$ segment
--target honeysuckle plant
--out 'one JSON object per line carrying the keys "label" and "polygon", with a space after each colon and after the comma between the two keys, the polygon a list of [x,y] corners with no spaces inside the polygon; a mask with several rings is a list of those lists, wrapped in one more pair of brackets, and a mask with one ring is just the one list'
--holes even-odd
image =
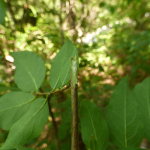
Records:
{"label": "honeysuckle plant", "polygon": [[[108,150],[109,139],[119,150],[141,150],[139,147],[142,141],[143,137],[150,141],[150,136],[149,132],[150,128],[150,78],[145,79],[143,82],[135,86],[134,90],[130,90],[128,83],[128,77],[123,78],[117,86],[113,93],[106,111],[105,119],[100,109],[93,103],[87,100],[83,100],[81,107],[78,109],[78,85],[77,74],[79,65],[78,64],[78,51],[69,39],[67,38],[65,43],[55,57],[52,63],[50,71],[49,82],[51,89],[48,93],[41,93],[40,88],[45,78],[46,70],[45,65],[41,57],[34,53],[27,51],[13,52],[9,54],[14,58],[14,64],[16,67],[14,78],[14,80],[20,91],[10,92],[3,95],[0,99],[0,128],[10,131],[5,142],[0,149],[1,150],[9,150],[13,149],[22,150],[34,150],[31,148],[24,147],[25,144],[34,138],[39,136],[48,120],[48,116],[51,115],[51,109],[49,101],[50,97],[52,94],[65,90],[71,86],[72,122],[72,131],[71,150],[79,150],[78,132],[78,122],[81,121],[81,131],[82,139],[87,149],[88,150]],[[56,143],[57,150],[61,150],[58,140]]]}

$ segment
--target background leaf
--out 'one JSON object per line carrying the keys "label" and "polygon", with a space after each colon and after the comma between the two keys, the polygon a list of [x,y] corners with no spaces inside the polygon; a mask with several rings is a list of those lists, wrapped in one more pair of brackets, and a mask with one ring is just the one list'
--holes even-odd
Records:
{"label": "background leaf", "polygon": [[69,39],[67,38],[65,43],[56,56],[53,61],[50,72],[50,84],[53,90],[58,89],[56,88],[60,88],[68,83],[70,79],[71,73],[71,58],[75,56],[76,55],[77,57],[77,50]]}
{"label": "background leaf", "polygon": [[3,95],[0,99],[0,127],[4,129],[5,130],[9,130],[12,125],[17,121],[27,112],[30,107],[30,105],[34,98],[34,95],[30,93],[18,92],[11,92]]}
{"label": "background leaf", "polygon": [[25,147],[18,145],[17,146],[13,146],[18,150],[34,150],[36,149]]}
{"label": "background leaf", "polygon": [[128,86],[128,81],[127,77],[120,81],[120,82],[112,95],[111,99],[106,112],[106,119],[109,129],[110,133],[110,137],[113,143],[119,147],[125,147],[129,146],[133,147],[136,146],[138,147],[142,141],[143,136],[142,132],[143,133],[141,120],[139,115],[136,102],[132,92],[130,90]]}
{"label": "background leaf", "polygon": [[0,90],[1,92],[8,91],[20,91],[20,89],[16,86],[6,86],[2,84],[0,84]]}
{"label": "background leaf", "polygon": [[150,133],[149,135],[150,131],[150,78],[146,78],[144,81],[139,84],[136,85],[134,89],[134,94],[136,98],[137,102],[139,106],[139,109],[141,113],[141,118],[143,122],[144,126],[144,136],[148,139],[146,140],[150,141]]}
{"label": "background leaf", "polygon": [[1,150],[8,149],[10,150],[11,149],[13,145],[22,145],[34,138],[38,136],[40,134],[44,127],[47,121],[49,113],[48,108],[47,102],[45,105],[46,100],[43,98],[37,98],[39,99],[35,99],[30,108],[28,112],[13,125],[5,142],[3,146],[0,148]]}
{"label": "background leaf", "polygon": [[120,148],[117,150],[142,150],[144,149],[132,147],[127,147],[125,148]]}
{"label": "background leaf", "polygon": [[107,146],[108,142],[109,136],[108,128],[104,119],[103,118],[102,114],[99,108],[94,104],[89,101],[85,100],[82,104],[80,109],[80,113],[81,127],[82,139],[85,144],[87,148],[90,148],[91,136],[93,136],[98,143],[98,149],[101,150],[105,150]]}
{"label": "background leaf", "polygon": [[41,57],[36,54],[32,52],[27,51],[24,51],[20,52],[15,52],[11,53],[14,59],[14,63],[16,67],[15,78],[15,82],[19,88],[27,92],[34,91],[36,90],[37,92],[42,83],[45,77],[46,71],[46,69],[44,63],[41,58]]}
{"label": "background leaf", "polygon": [[0,0],[0,24],[5,25],[5,21],[6,11],[6,2],[5,4],[4,0]]}

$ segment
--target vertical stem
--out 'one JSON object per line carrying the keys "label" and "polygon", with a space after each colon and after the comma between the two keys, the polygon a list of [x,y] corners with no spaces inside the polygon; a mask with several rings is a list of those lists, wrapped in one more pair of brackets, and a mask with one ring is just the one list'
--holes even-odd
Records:
{"label": "vertical stem", "polygon": [[60,0],[60,7],[59,20],[60,27],[61,41],[61,45],[65,44],[64,43],[64,39],[63,30],[63,26],[62,13],[62,8],[63,4],[62,6],[62,0]]}
{"label": "vertical stem", "polygon": [[78,91],[77,76],[77,66],[78,68],[77,63],[78,65],[77,61],[77,57],[73,57],[75,58],[72,58],[71,63],[71,97],[72,113],[72,131],[71,150],[78,150],[78,144],[79,146],[78,137]]}
{"label": "vertical stem", "polygon": [[60,144],[58,138],[58,132],[57,125],[55,121],[54,115],[51,109],[53,109],[51,107],[50,100],[51,96],[49,96],[48,99],[49,113],[52,118],[53,128],[54,126],[55,138],[57,150],[60,150]]}
{"label": "vertical stem", "polygon": [[[42,96],[48,100],[49,114],[50,115],[52,119],[52,123],[54,128],[55,139],[57,150],[60,150],[60,144],[58,138],[58,132],[57,123],[55,121],[54,115],[51,109],[52,109],[50,102],[51,96],[52,95],[47,95],[47,96],[44,95]],[[43,94],[44,92],[42,88],[41,87],[40,90]],[[47,97],[48,96],[48,99]]]}

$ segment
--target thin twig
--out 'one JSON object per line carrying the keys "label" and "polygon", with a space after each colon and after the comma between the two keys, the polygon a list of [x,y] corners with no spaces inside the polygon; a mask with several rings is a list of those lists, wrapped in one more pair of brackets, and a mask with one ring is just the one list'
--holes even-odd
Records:
{"label": "thin twig", "polygon": [[[50,102],[51,96],[50,94],[48,97],[48,103],[49,111],[49,115],[50,115],[52,119],[52,123],[54,128],[55,138],[57,150],[60,150],[60,144],[58,138],[58,131],[57,124],[55,120],[54,115],[51,109],[52,109]],[[43,92],[42,88],[40,88],[40,91]],[[44,98],[46,98],[46,95],[43,95]]]}
{"label": "thin twig", "polygon": [[53,126],[54,128],[55,138],[57,150],[60,150],[60,144],[58,138],[58,131],[57,124],[55,120],[54,115],[52,111],[52,106],[51,108],[50,100],[51,96],[49,96],[48,99],[49,113],[52,119]]}
{"label": "thin twig", "polygon": [[61,92],[67,89],[71,86],[70,83],[69,84],[61,89],[53,91],[53,92],[40,93],[33,93],[36,95],[45,95],[50,94],[51,95],[56,93]]}

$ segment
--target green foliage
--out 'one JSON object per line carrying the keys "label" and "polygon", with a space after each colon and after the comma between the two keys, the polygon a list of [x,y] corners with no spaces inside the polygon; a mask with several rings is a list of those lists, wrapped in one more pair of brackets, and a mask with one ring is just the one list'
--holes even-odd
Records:
{"label": "green foliage", "polygon": [[0,127],[4,129],[5,130],[9,130],[13,124],[17,121],[27,112],[30,107],[30,106],[34,99],[35,99],[33,94],[29,93],[19,92],[9,92],[11,93],[7,93],[0,98],[0,118],[1,122],[0,123]]}
{"label": "green foliage", "polygon": [[99,150],[99,145],[97,140],[92,136],[91,135],[90,146],[90,150]]}
{"label": "green foliage", "polygon": [[[143,136],[143,121],[145,134],[149,141],[149,135],[145,133],[149,130],[149,118],[147,117],[149,113],[149,91],[150,79],[148,78],[140,84],[135,87],[134,92],[129,89],[128,80],[127,77],[120,81],[113,94],[106,111],[106,123],[103,117],[101,110],[94,104],[88,100],[84,100],[80,108],[80,113],[81,131],[82,139],[87,148],[91,150],[104,150],[107,148],[109,139],[109,132],[110,134],[110,138],[113,144],[121,150],[140,149],[136,147],[138,147],[141,143]],[[25,91],[38,91],[44,79],[46,70],[44,64],[42,60],[39,56],[31,52],[26,51],[22,52],[15,52],[11,54],[14,58],[14,64],[16,65],[15,80],[16,84],[24,91],[20,91],[7,93],[0,98],[0,118],[1,120],[0,127],[6,130],[10,130],[7,138],[5,142],[0,149],[5,150],[10,150],[15,148],[20,150],[31,149],[22,146],[39,135],[47,122],[48,117],[49,113],[48,102],[47,102],[49,94],[44,98],[37,98],[33,94],[22,92]],[[56,56],[53,62],[51,67],[50,80],[50,84],[53,90],[60,88],[65,85],[70,81],[71,67],[71,58],[77,56],[77,51],[76,49],[69,39],[67,39],[64,45]],[[63,125],[60,126],[61,132],[68,132],[68,124],[70,127],[70,120],[66,120]],[[71,118],[70,107],[70,100],[68,100],[66,104],[62,108],[67,106],[69,111],[65,112],[67,116]],[[59,135],[59,139],[62,140],[71,133],[67,134]],[[77,60],[73,60],[75,64],[75,69],[78,67]],[[65,144],[61,148],[67,148],[71,145]],[[73,72],[77,77],[77,70]],[[144,118],[142,123],[141,115]],[[66,116],[62,115],[65,120]],[[143,99],[145,102],[143,105]],[[138,110],[140,107],[140,113]]]}
{"label": "green foliage", "polygon": [[0,90],[1,92],[10,91],[19,91],[20,89],[19,88],[15,86],[11,86],[10,88],[10,86],[6,86],[2,84],[0,84]]}
{"label": "green foliage", "polygon": [[34,149],[25,147],[18,145],[13,147],[17,148],[15,149],[18,150],[36,150]]}
{"label": "green foliage", "polygon": [[[0,97],[0,127],[6,130],[10,129],[12,125],[22,118],[32,103],[38,99],[35,98],[30,104],[28,99],[24,100],[25,95],[37,95],[38,91],[49,92],[60,88],[69,83],[70,77],[69,70],[71,53],[73,52],[74,48],[73,44],[67,39],[64,47],[58,52],[63,44],[66,36],[70,38],[73,43],[75,43],[79,53],[79,58],[80,66],[78,74],[79,92],[79,102],[85,99],[96,104],[105,116],[106,109],[110,99],[111,111],[113,108],[111,119],[110,125],[114,128],[112,133],[116,133],[114,139],[111,133],[107,149],[114,150],[118,149],[117,144],[113,140],[124,137],[118,133],[124,131],[120,125],[124,124],[123,115],[124,106],[122,104],[125,96],[114,94],[119,91],[124,89],[116,89],[113,95],[118,96],[110,98],[116,84],[124,77],[128,75],[130,80],[130,84],[132,88],[138,83],[141,83],[135,87],[134,93],[128,89],[126,97],[131,99],[131,103],[126,111],[128,116],[126,119],[133,122],[125,129],[130,129],[126,135],[130,144],[137,138],[143,138],[142,133],[138,137],[138,121],[143,121],[144,135],[150,142],[149,134],[149,103],[148,80],[140,82],[150,74],[150,12],[149,14],[150,4],[149,0],[139,0],[135,1],[131,0],[100,0],[79,0],[75,1],[67,0],[40,0],[36,1],[26,0],[0,0],[0,29]],[[53,99],[52,108],[58,129],[58,133],[61,150],[66,150],[70,149],[71,125],[71,107],[69,102],[70,96],[69,92],[60,92],[52,97]],[[46,125],[40,137],[29,141],[26,145],[36,147],[37,150],[41,150],[43,145],[47,143],[47,149],[56,150],[54,129],[52,126],[51,117],[49,117],[49,121]],[[14,56],[25,50],[34,52],[33,55],[40,59],[38,63],[24,54],[15,60],[16,65],[15,80],[14,79],[14,64],[6,57],[15,51]],[[0,147],[2,146],[7,136],[7,131],[0,129]],[[96,145],[95,137],[89,136],[91,149]],[[27,68],[31,74],[29,74],[21,64],[19,60],[28,64]],[[7,112],[6,109],[21,103],[23,102],[22,106],[10,109]],[[80,138],[80,149],[85,150],[85,146]],[[4,94],[11,91],[10,95],[6,99]],[[25,94],[18,94],[12,91],[18,91]],[[123,149],[134,149],[131,145],[131,148],[120,148]],[[130,140],[127,135],[133,135]],[[67,99],[69,104],[64,104]],[[18,95],[18,101],[14,95]],[[10,105],[6,104],[8,99]],[[139,119],[139,113],[141,113],[141,117]],[[119,129],[115,132],[113,131],[117,128]],[[136,141],[140,144],[140,139]],[[32,52],[28,52],[29,56]],[[32,94],[24,92],[32,92]],[[13,116],[6,120],[9,116]],[[18,87],[15,86],[15,81]],[[139,111],[137,114],[137,107]],[[137,102],[138,106],[134,103]],[[71,55],[75,56],[75,53]],[[54,57],[57,52],[58,54]]]}
{"label": "green foliage", "polygon": [[40,136],[39,135],[43,129],[47,121],[49,112],[48,111],[48,104],[47,104],[45,99],[41,98],[37,98],[39,99],[34,100],[26,114],[15,123],[13,125],[11,128],[8,136],[7,139],[4,144],[0,149],[12,149],[12,146],[15,145],[19,144],[22,145],[26,143],[30,140],[38,136]]}
{"label": "green foliage", "polygon": [[[63,121],[59,128],[59,134],[58,132],[59,140],[61,143],[61,150],[70,149],[71,145],[71,122],[72,118],[71,115],[72,117],[71,110],[71,99],[69,98],[67,99],[63,102],[62,101],[61,106],[58,107],[63,110],[61,111],[63,112],[61,116],[61,117]],[[58,105],[60,105],[59,103]],[[66,117],[67,115],[67,119]],[[67,139],[69,140],[66,140]]]}
{"label": "green foliage", "polygon": [[[47,95],[46,99],[42,98],[36,98],[32,93],[28,93],[22,92],[25,91],[34,91],[38,92],[38,90],[42,83],[44,79],[46,70],[43,62],[41,58],[36,54],[32,52],[25,51],[23,52],[15,52],[11,53],[14,59],[14,63],[16,67],[15,78],[15,82],[23,91],[20,91],[7,93],[0,98],[0,118],[1,120],[0,127],[6,130],[10,130],[7,138],[4,144],[0,149],[4,150],[5,149],[14,149],[14,145],[23,145],[39,135],[47,122],[48,117],[49,113],[47,100],[49,95]],[[58,78],[62,84],[60,85],[62,86],[66,85],[70,80],[71,66],[71,56],[77,56],[77,51],[76,49],[69,39],[67,39],[63,47],[56,57],[55,61],[52,65],[52,69],[51,78],[55,79],[55,75],[53,71],[57,70],[60,75]],[[15,146],[15,148],[20,149],[29,149],[19,146]],[[64,75],[63,71],[67,71],[67,76],[64,77]],[[64,66],[59,62],[62,58]],[[64,53],[65,51],[66,55],[59,55]],[[60,87],[56,82],[57,87],[56,88]],[[62,70],[59,70],[60,67]],[[50,81],[54,81],[52,80],[50,79]]]}
{"label": "green foliage", "polygon": [[[82,138],[87,148],[90,148],[91,146],[91,136],[93,136],[96,141],[97,141],[98,145],[96,150],[105,150],[107,146],[109,138],[109,133],[108,128],[104,119],[103,118],[101,111],[92,103],[86,100],[82,103],[80,110],[80,114],[81,128]],[[92,145],[93,147],[93,144]]]}
{"label": "green foliage", "polygon": [[125,148],[120,148],[117,150],[142,150],[144,149],[131,147],[127,147]]}
{"label": "green foliage", "polygon": [[0,0],[0,24],[5,25],[5,21],[6,11],[6,4],[4,0]]}
{"label": "green foliage", "polygon": [[50,74],[50,83],[52,90],[54,90],[62,87],[68,83],[70,79],[71,71],[71,58],[75,56],[77,56],[77,50],[70,40],[67,38],[65,43],[61,49],[60,50],[56,57],[54,59],[51,67]]}
{"label": "green foliage", "polygon": [[132,92],[130,90],[128,84],[128,78],[126,77],[119,83],[112,96],[106,112],[106,119],[109,129],[110,133],[110,137],[113,143],[119,147],[135,147],[139,146],[142,140],[143,136],[142,123],[136,102]]}
{"label": "green foliage", "polygon": [[143,121],[144,129],[144,136],[148,139],[146,140],[150,141],[150,137],[149,133],[150,129],[150,117],[149,119],[150,115],[149,117],[150,113],[150,104],[149,106],[150,102],[150,78],[146,78],[144,81],[139,84],[136,85],[134,89],[134,93],[136,98],[137,104],[138,102],[140,112],[141,114],[141,120]]}
{"label": "green foliage", "polygon": [[43,81],[45,77],[46,69],[44,64],[41,58],[36,54],[32,52],[24,51],[22,52],[15,52],[11,53],[14,59],[14,63],[17,69],[16,68],[15,77],[15,82],[20,89],[27,92],[35,91],[37,92]]}

